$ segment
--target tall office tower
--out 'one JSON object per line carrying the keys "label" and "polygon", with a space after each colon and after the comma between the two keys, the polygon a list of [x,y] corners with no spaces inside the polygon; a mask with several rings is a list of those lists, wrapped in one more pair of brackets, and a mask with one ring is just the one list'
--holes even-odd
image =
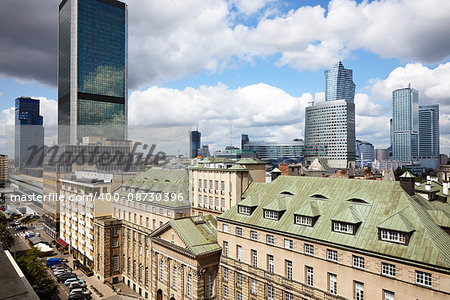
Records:
{"label": "tall office tower", "polygon": [[199,155],[199,151],[201,147],[201,133],[197,130],[195,131],[191,131],[189,132],[190,150],[190,156],[191,158],[195,158]]}
{"label": "tall office tower", "polygon": [[340,100],[344,99],[353,103],[354,99],[355,89],[355,85],[352,78],[352,69],[345,69],[341,61],[340,60],[337,64],[330,69],[324,72],[325,78],[325,101],[329,101]]}
{"label": "tall office tower", "polygon": [[42,148],[44,144],[44,137],[43,118],[40,114],[40,101],[36,99],[32,99],[28,97],[20,97],[15,100],[15,166],[21,170],[25,168],[35,168],[39,166],[39,162],[37,158],[33,158],[32,154],[33,152],[33,146],[35,146],[36,150]]}
{"label": "tall office tower", "polygon": [[422,168],[426,168],[437,169],[439,166],[439,156],[440,152],[439,145],[439,105],[426,105],[424,106],[419,106],[419,158]]}
{"label": "tall office tower", "polygon": [[326,102],[311,106],[306,108],[305,117],[305,130],[304,159],[307,164],[312,162],[315,158],[322,158],[326,159],[330,167],[337,168],[353,168],[355,165],[355,108],[354,99],[355,85],[352,79],[352,70],[345,69],[340,61],[333,68],[325,71],[325,86]]}
{"label": "tall office tower", "polygon": [[4,188],[5,187],[8,180],[8,156],[4,154],[0,154],[0,188]]}
{"label": "tall office tower", "polygon": [[84,136],[101,136],[114,139],[126,139],[127,109],[127,5],[115,0],[63,0],[59,6],[58,63],[58,140],[60,144],[75,144],[80,142]]}
{"label": "tall office tower", "polygon": [[250,142],[248,134],[242,134],[241,137],[241,150],[243,150],[245,145],[246,144]]}
{"label": "tall office tower", "polygon": [[373,144],[367,141],[361,140],[356,140],[356,166],[359,167],[371,167],[372,163],[375,158],[375,153]]}
{"label": "tall office tower", "polygon": [[410,87],[410,85],[406,88],[398,89],[393,91],[393,113],[392,130],[393,156],[394,160],[405,162],[411,164],[418,159],[418,132],[419,128],[418,105],[418,92]]}

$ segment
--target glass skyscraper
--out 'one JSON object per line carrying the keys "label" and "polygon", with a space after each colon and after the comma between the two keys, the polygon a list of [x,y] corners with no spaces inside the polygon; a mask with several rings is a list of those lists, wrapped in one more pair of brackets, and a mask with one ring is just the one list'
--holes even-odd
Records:
{"label": "glass skyscraper", "polygon": [[195,131],[191,131],[189,132],[190,146],[190,157],[192,158],[196,158],[199,154],[201,146],[201,133],[197,130]]}
{"label": "glass skyscraper", "polygon": [[439,138],[439,105],[425,105],[419,107],[419,156],[421,167],[428,168],[437,169],[439,166],[440,143]]}
{"label": "glass skyscraper", "polygon": [[370,142],[362,140],[356,140],[356,166],[359,167],[371,167],[372,163],[375,158],[374,151],[374,146]]}
{"label": "glass skyscraper", "polygon": [[412,164],[414,160],[417,161],[419,153],[418,148],[419,125],[418,102],[418,92],[410,87],[399,89],[393,91],[393,107],[392,130],[392,136],[393,158],[396,160]]}
{"label": "glass skyscraper", "polygon": [[113,139],[126,139],[127,111],[127,5],[115,0],[63,0],[59,6],[58,63],[58,107],[59,143],[64,144],[70,143],[74,144],[78,143],[86,136],[101,136]]}
{"label": "glass skyscraper", "polygon": [[354,101],[355,85],[352,79],[352,70],[345,69],[340,61],[335,66],[330,69],[325,71],[325,102],[307,107],[305,114],[305,134],[304,159],[307,164],[312,162],[315,158],[323,158],[327,160],[329,166],[335,168],[350,168],[355,167],[355,106]]}
{"label": "glass skyscraper", "polygon": [[36,99],[32,99],[28,97],[20,97],[15,100],[15,163],[16,167],[22,170],[23,168],[28,167],[32,168],[39,166],[38,159],[38,155],[34,160],[31,155],[33,151],[33,146],[36,146],[36,151],[44,146],[44,137],[43,118],[40,114],[40,101]]}
{"label": "glass skyscraper", "polygon": [[355,89],[355,85],[352,78],[352,69],[345,69],[341,61],[340,60],[337,64],[330,69],[324,72],[325,78],[325,101],[329,101],[340,100],[344,99],[353,103],[354,99]]}

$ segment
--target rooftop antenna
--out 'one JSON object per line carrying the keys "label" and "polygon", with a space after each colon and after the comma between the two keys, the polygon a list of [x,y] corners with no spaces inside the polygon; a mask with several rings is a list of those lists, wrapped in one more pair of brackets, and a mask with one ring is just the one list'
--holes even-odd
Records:
{"label": "rooftop antenna", "polygon": [[232,148],[232,124],[231,120],[229,120],[230,134],[230,148]]}

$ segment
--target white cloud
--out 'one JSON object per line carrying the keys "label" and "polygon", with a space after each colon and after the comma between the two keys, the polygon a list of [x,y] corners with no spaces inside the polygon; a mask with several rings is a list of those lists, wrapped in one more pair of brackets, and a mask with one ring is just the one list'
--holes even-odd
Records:
{"label": "white cloud", "polygon": [[374,102],[370,99],[369,95],[361,93],[359,93],[355,95],[355,104],[356,114],[360,116],[370,116],[372,117],[377,116],[381,116],[385,115],[388,110],[389,112],[389,109],[380,105],[380,104]]}
{"label": "white cloud", "polygon": [[2,94],[4,93],[0,92],[0,97],[4,95]]}
{"label": "white cloud", "polygon": [[169,80],[204,71],[212,73],[250,61],[255,57],[263,57],[281,54],[276,64],[280,66],[285,65],[301,70],[305,69],[314,70],[333,65],[337,60],[350,57],[353,50],[364,49],[386,58],[397,58],[404,62],[439,63],[450,57],[450,35],[446,32],[450,25],[450,19],[447,12],[450,11],[450,0],[401,0],[365,1],[358,4],[352,0],[331,0],[327,11],[321,6],[304,6],[282,15],[278,12],[274,15],[262,13],[256,17],[258,24],[254,27],[237,23],[231,4],[235,5],[242,14],[252,14],[270,6],[271,0],[186,0],[157,0],[153,1],[139,0],[129,0],[130,66],[130,87],[149,86],[161,80]]}

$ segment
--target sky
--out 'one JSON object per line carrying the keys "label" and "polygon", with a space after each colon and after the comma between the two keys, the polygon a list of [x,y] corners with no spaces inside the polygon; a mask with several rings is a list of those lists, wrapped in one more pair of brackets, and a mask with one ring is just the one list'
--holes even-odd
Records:
{"label": "sky", "polygon": [[[372,1],[335,0],[329,1],[215,0],[128,0],[129,39],[128,46],[128,86],[129,124],[143,126],[187,126],[202,132],[202,144],[209,144],[211,149],[219,149],[229,144],[239,145],[241,133],[249,134],[250,140],[285,142],[304,137],[304,121],[305,109],[311,101],[324,101],[324,70],[341,60],[345,67],[353,70],[353,79],[356,85],[356,137],[374,143],[375,148],[389,147],[389,120],[392,116],[392,91],[409,85],[419,91],[419,105],[440,104],[440,137],[441,153],[449,154],[450,150],[450,23],[450,0],[394,0]],[[58,0],[3,0],[0,15],[0,139],[6,125],[14,125],[14,99],[20,96],[29,96],[41,99],[41,113],[47,126],[57,124],[57,84],[56,80]]]}

